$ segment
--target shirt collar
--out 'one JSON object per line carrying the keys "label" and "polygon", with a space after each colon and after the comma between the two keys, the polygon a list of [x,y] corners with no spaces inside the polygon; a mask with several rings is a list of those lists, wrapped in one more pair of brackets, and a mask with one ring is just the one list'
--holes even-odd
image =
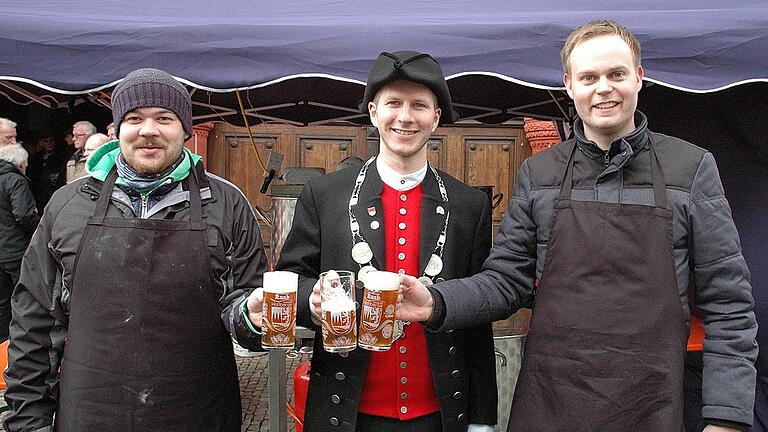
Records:
{"label": "shirt collar", "polygon": [[[618,138],[613,141],[609,150],[611,157],[614,155],[623,151],[622,145],[630,145],[633,153],[639,153],[647,145],[648,139],[648,122],[646,116],[638,110],[636,110],[634,118],[636,126],[635,130],[627,135]],[[574,123],[574,135],[581,149],[586,149],[592,155],[601,159],[606,152],[598,147],[596,143],[586,138],[583,121],[578,117]]]}
{"label": "shirt collar", "polygon": [[382,158],[377,157],[376,162],[376,167],[383,183],[392,188],[399,191],[404,191],[409,190],[421,184],[426,175],[427,169],[427,162],[421,169],[409,174],[401,174],[386,164]]}

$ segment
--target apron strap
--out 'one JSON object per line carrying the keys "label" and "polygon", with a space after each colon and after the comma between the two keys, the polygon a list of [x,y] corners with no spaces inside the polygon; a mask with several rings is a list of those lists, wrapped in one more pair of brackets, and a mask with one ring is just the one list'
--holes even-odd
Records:
{"label": "apron strap", "polygon": [[205,230],[207,228],[203,221],[202,214],[202,207],[200,191],[197,170],[194,164],[190,167],[189,183],[190,205],[190,216],[191,228],[194,230]]}
{"label": "apron strap", "polygon": [[655,149],[654,140],[649,132],[648,136],[649,138],[650,164],[651,166],[651,174],[654,192],[655,207],[659,208],[667,208],[667,202],[665,178]]}
{"label": "apron strap", "polygon": [[[657,208],[667,208],[667,202],[665,178],[654,146],[654,139],[649,132],[649,144],[651,179],[653,185],[654,197],[654,203]],[[574,156],[577,146],[575,140],[573,146],[570,152],[566,170],[561,186],[559,199],[563,200],[567,200],[571,199],[572,186],[573,182],[572,178],[573,174]]]}
{"label": "apron strap", "polygon": [[115,166],[113,167],[102,185],[97,203],[96,209],[91,219],[91,223],[102,225],[106,216],[107,209],[111,198],[112,193],[111,193],[116,181],[118,174]]}
{"label": "apron strap", "polygon": [[576,141],[574,139],[573,146],[570,151],[565,174],[561,184],[559,200],[571,200],[572,184],[572,180],[573,162],[575,151],[577,147]]}
{"label": "apron strap", "polygon": [[[197,171],[194,165],[190,169],[189,195],[190,193],[190,221],[192,230],[202,230],[207,228],[203,221],[202,214],[202,205]],[[102,185],[97,203],[97,207],[91,220],[92,224],[102,225],[106,216],[107,209],[111,198],[111,193],[116,181],[118,174],[115,166],[113,167]]]}

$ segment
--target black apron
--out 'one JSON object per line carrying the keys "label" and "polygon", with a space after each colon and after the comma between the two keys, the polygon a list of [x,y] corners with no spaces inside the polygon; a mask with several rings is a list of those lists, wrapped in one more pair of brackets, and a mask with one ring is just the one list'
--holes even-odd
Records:
{"label": "black apron", "polygon": [[117,174],[114,168],[102,186],[96,210],[86,226],[74,266],[68,333],[61,370],[60,400],[56,416],[56,430],[60,432],[187,431],[216,432],[240,432],[241,408],[237,375],[230,336],[221,322],[217,291],[213,283],[199,188],[195,170],[190,171],[190,221],[182,221],[113,217],[105,217]]}
{"label": "black apron", "polygon": [[571,200],[574,147],[571,151],[559,198],[555,204],[554,224],[527,343],[522,368],[515,392],[508,428],[510,432],[553,432],[682,431],[683,369],[687,335],[676,281],[672,237],[672,212],[667,207],[663,174],[652,141],[649,145],[655,206],[579,201]]}

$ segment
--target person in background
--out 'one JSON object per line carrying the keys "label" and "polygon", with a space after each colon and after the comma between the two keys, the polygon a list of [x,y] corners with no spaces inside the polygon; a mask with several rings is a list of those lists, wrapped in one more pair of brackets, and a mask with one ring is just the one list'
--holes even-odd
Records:
{"label": "person in background", "polygon": [[[328,175],[311,179],[304,187],[296,207],[292,228],[282,249],[277,269],[299,273],[298,323],[319,330],[320,315],[319,274],[330,269],[358,271],[358,281],[371,269],[420,275],[426,281],[467,276],[479,271],[491,245],[491,207],[487,195],[434,168],[427,160],[427,142],[439,123],[455,121],[450,94],[439,63],[431,55],[410,51],[381,54],[372,66],[361,107],[380,134],[379,155],[363,164],[354,164]],[[372,352],[358,348],[345,355],[324,352],[321,336],[315,338],[304,426],[305,432],[325,432],[339,428],[360,432],[400,431],[449,432],[492,432],[497,419],[497,395],[494,348],[490,323],[455,332],[427,332],[416,322],[402,326],[401,335],[386,352]],[[355,296],[362,299],[362,289]]]}
{"label": "person in background", "polygon": [[36,154],[30,157],[29,166],[27,170],[27,175],[31,181],[33,194],[37,205],[38,211],[41,215],[45,206],[54,192],[64,184],[61,181],[68,156],[64,147],[57,144],[52,134],[47,133],[43,133],[41,138],[38,140],[39,150]]}
{"label": "person in background", "polygon": [[115,129],[114,122],[112,122],[107,125],[106,130],[106,134],[108,137],[110,141],[116,139]]}
{"label": "person in background", "polygon": [[[70,132],[65,133],[63,140],[69,148],[74,149],[75,144],[74,143],[74,137],[72,133]],[[74,151],[73,149],[72,152]]]}
{"label": "person in background", "polygon": [[[508,430],[529,432],[579,429],[593,431],[679,431],[683,428],[684,369],[691,301],[702,314],[704,323],[702,404],[705,432],[745,431],[752,423],[756,376],[754,364],[758,351],[749,272],[712,153],[674,137],[651,132],[646,117],[636,108],[643,77],[639,41],[626,26],[606,20],[587,23],[569,34],[561,54],[566,89],[579,115],[573,126],[574,138],[527,159],[521,167],[512,199],[483,271],[472,277],[447,281],[427,288],[412,277],[403,277],[403,300],[397,312],[404,320],[425,321],[430,329],[456,329],[504,318],[535,298],[535,306],[520,376],[516,387]],[[689,299],[689,283],[693,284],[693,297]]]}
{"label": "person in background", "polygon": [[0,146],[11,145],[17,144],[16,140],[17,136],[17,132],[16,130],[17,124],[9,119],[0,117]]}
{"label": "person in background", "polygon": [[98,148],[110,140],[108,136],[100,133],[96,133],[88,138],[83,148],[83,153],[82,157],[87,161],[90,155]]}
{"label": "person in background", "polygon": [[142,430],[160,432],[241,432],[241,403],[232,339],[248,349],[259,350],[261,340],[252,323],[260,323],[259,288],[267,266],[256,217],[242,192],[230,183],[205,171],[200,158],[182,147],[192,130],[191,99],[185,87],[164,71],[141,68],[127,75],[113,90],[113,115],[119,139],[97,149],[87,161],[87,176],[62,187],[51,198],[22,263],[20,279],[13,296],[5,398],[10,410],[4,422],[7,432],[55,430],[59,432]]}
{"label": "person in background", "polygon": [[9,326],[11,319],[11,297],[15,286],[19,279],[19,273],[23,255],[30,241],[33,232],[39,220],[39,216],[29,182],[24,173],[27,165],[27,151],[19,145],[0,145],[0,343],[5,342],[9,336]]}
{"label": "person in background", "polygon": [[83,149],[88,138],[97,132],[96,127],[91,123],[87,121],[78,121],[72,126],[73,143],[75,150],[71,157],[66,163],[65,176],[65,183],[69,183],[86,175],[85,166],[86,161],[83,157]]}

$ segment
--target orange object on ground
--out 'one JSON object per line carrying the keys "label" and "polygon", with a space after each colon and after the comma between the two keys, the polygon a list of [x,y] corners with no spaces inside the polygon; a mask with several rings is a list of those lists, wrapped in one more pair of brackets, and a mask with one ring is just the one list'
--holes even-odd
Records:
{"label": "orange object on ground", "polygon": [[296,432],[303,432],[303,423],[309,384],[310,376],[310,362],[308,361],[300,364],[294,371],[294,395],[295,413],[297,418],[294,419],[296,423],[295,428]]}
{"label": "orange object on ground", "polygon": [[703,324],[702,319],[694,315],[691,315],[690,324],[691,328],[687,345],[687,351],[703,351],[703,341],[704,337]]}
{"label": "orange object on ground", "polygon": [[4,377],[3,373],[7,367],[8,361],[7,352],[9,341],[4,341],[0,346],[0,390],[6,389],[6,384],[4,380]]}

